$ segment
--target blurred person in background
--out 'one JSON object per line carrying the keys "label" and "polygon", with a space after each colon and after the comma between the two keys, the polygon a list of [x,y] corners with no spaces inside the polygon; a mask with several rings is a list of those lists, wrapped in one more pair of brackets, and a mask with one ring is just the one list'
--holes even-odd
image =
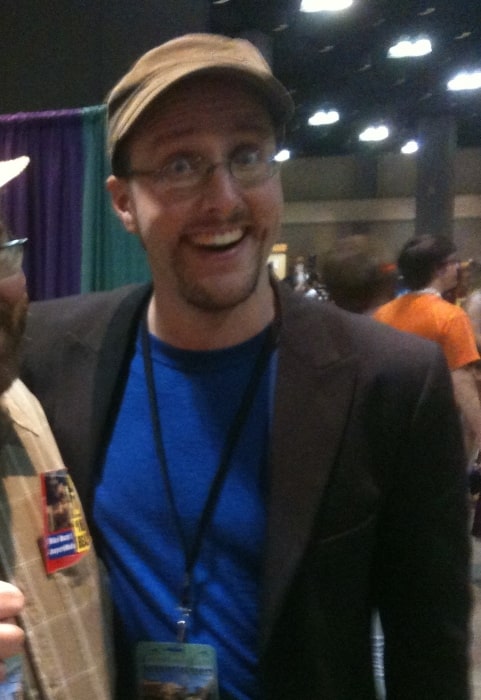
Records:
{"label": "blurred person in background", "polygon": [[408,292],[379,307],[373,315],[376,319],[400,330],[410,332],[436,342],[441,346],[451,373],[456,401],[460,411],[463,423],[467,460],[470,465],[481,448],[481,407],[474,374],[474,366],[480,359],[471,323],[465,311],[458,306],[445,300],[442,295],[457,286],[459,262],[454,244],[446,238],[426,235],[409,239],[401,250],[398,260],[398,268]]}
{"label": "blurred person in background", "polygon": [[392,299],[395,295],[397,282],[396,266],[385,260],[374,250],[365,236],[355,235],[338,239],[325,256],[322,268],[322,279],[330,298],[338,306],[352,312],[372,314],[377,307]]}

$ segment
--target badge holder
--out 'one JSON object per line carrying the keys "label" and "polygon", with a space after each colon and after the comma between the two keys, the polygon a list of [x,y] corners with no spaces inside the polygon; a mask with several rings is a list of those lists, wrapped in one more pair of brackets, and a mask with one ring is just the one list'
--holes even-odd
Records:
{"label": "badge holder", "polygon": [[201,644],[141,642],[137,645],[137,657],[136,662],[137,674],[138,700],[147,700],[154,697],[162,698],[179,697],[198,698],[204,700],[219,700],[216,657],[214,649],[208,645]]}

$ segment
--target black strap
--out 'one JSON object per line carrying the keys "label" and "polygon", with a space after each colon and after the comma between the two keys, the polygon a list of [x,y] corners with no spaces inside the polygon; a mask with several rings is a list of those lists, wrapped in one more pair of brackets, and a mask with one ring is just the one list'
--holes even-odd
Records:
{"label": "black strap", "polygon": [[231,457],[251,408],[262,377],[277,342],[279,324],[275,321],[267,330],[266,335],[234,419],[228,431],[215,476],[211,485],[207,499],[200,518],[199,525],[192,546],[189,547],[178,508],[176,504],[172,484],[169,475],[164,445],[150,349],[150,340],[145,317],[141,329],[142,350],[155,447],[166,489],[167,495],[183,550],[185,559],[185,573],[182,592],[180,597],[181,609],[188,613],[191,603],[191,583],[192,573],[198,558],[204,535],[210,523],[229,469]]}

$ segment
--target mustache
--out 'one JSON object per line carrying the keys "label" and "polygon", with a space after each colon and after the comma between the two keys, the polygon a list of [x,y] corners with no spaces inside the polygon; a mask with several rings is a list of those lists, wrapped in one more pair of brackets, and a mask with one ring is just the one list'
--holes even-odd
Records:
{"label": "mustache", "polygon": [[190,224],[194,227],[199,227],[206,228],[214,226],[246,226],[250,224],[250,217],[247,212],[247,207],[238,207],[227,217],[217,213],[201,215],[195,219],[196,220]]}

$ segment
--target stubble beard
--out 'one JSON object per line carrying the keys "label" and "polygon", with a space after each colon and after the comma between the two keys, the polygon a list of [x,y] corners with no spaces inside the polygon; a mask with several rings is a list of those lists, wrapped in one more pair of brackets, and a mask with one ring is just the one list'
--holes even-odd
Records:
{"label": "stubble beard", "polygon": [[217,287],[208,283],[203,283],[190,278],[186,273],[180,259],[174,260],[174,272],[177,279],[179,292],[184,300],[190,305],[204,312],[215,313],[224,312],[235,308],[249,299],[256,292],[265,262],[260,254],[256,259],[255,266],[245,279],[234,285],[233,289]]}

